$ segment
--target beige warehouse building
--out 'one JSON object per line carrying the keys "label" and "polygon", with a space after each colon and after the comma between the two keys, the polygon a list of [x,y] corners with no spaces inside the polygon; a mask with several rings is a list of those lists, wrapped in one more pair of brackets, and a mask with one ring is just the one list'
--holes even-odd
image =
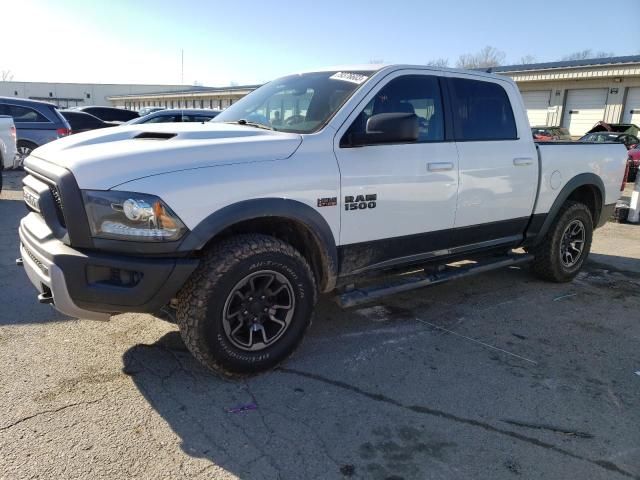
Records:
{"label": "beige warehouse building", "polygon": [[[568,128],[573,136],[581,136],[597,122],[602,120],[611,123],[634,123],[640,125],[640,55],[630,56],[495,67],[492,72],[513,78],[520,88],[531,126],[563,126]],[[150,106],[159,106],[169,108],[203,108],[224,109],[260,85],[220,87],[210,87],[175,85],[140,85],[22,82],[5,81],[0,83],[0,96],[29,98],[49,101],[62,108],[87,105],[111,105],[134,110]]]}
{"label": "beige warehouse building", "polygon": [[[520,88],[531,125],[536,126],[563,126],[568,128],[573,136],[581,136],[596,123],[603,120],[610,123],[635,123],[640,125],[640,56],[630,56],[495,67],[492,72],[513,78]],[[161,106],[171,108],[225,108],[258,86],[256,85],[222,88],[195,87],[189,90],[141,94],[113,95],[108,98],[114,105],[134,110],[147,106]]]}
{"label": "beige warehouse building", "polygon": [[634,123],[640,125],[640,56],[626,56],[609,58],[498,67],[492,69],[493,72],[511,77],[518,84],[532,126],[566,126],[574,137],[582,135],[596,123],[601,120],[609,123]]}

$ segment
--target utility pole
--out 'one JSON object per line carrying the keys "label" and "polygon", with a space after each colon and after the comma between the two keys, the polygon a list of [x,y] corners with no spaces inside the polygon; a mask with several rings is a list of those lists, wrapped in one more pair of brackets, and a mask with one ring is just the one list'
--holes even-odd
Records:
{"label": "utility pole", "polygon": [[184,49],[181,49],[181,85],[184,85]]}

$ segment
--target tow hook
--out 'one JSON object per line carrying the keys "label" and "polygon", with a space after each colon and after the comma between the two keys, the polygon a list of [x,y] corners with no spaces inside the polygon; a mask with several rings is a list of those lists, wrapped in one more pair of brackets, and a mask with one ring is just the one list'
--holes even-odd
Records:
{"label": "tow hook", "polygon": [[39,303],[44,304],[53,304],[54,300],[54,299],[51,292],[50,291],[43,293],[39,294],[37,298],[38,298]]}
{"label": "tow hook", "polygon": [[22,258],[18,258],[15,260],[15,264],[18,266],[23,266],[23,260]]}

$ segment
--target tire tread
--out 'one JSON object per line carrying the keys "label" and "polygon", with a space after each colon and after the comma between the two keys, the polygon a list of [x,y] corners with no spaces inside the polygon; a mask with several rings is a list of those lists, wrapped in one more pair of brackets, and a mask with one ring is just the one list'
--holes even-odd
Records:
{"label": "tire tread", "polygon": [[[259,253],[279,253],[295,258],[303,267],[312,283],[313,299],[314,305],[317,298],[316,280],[308,263],[301,254],[288,243],[271,236],[260,234],[242,234],[227,238],[211,246],[205,254],[199,266],[190,277],[178,295],[177,320],[181,336],[187,348],[199,362],[215,372],[229,378],[242,378],[252,375],[248,373],[239,373],[231,371],[214,358],[206,353],[202,347],[204,341],[197,327],[199,322],[204,321],[209,301],[209,293],[216,282],[220,278],[239,262]],[[296,347],[290,352],[289,357],[302,342],[301,338]],[[285,358],[278,363],[284,362]]]}

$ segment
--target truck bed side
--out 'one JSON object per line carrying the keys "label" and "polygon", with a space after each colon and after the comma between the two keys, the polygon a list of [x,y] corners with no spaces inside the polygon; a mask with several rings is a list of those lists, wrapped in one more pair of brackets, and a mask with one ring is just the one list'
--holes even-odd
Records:
{"label": "truck bed side", "polygon": [[540,160],[540,181],[538,199],[535,207],[534,214],[543,214],[549,212],[558,195],[571,180],[581,174],[592,174],[603,182],[604,189],[604,197],[601,205],[609,205],[615,203],[620,195],[620,187],[625,168],[627,152],[623,144],[606,143],[600,144],[546,142],[537,144]]}

